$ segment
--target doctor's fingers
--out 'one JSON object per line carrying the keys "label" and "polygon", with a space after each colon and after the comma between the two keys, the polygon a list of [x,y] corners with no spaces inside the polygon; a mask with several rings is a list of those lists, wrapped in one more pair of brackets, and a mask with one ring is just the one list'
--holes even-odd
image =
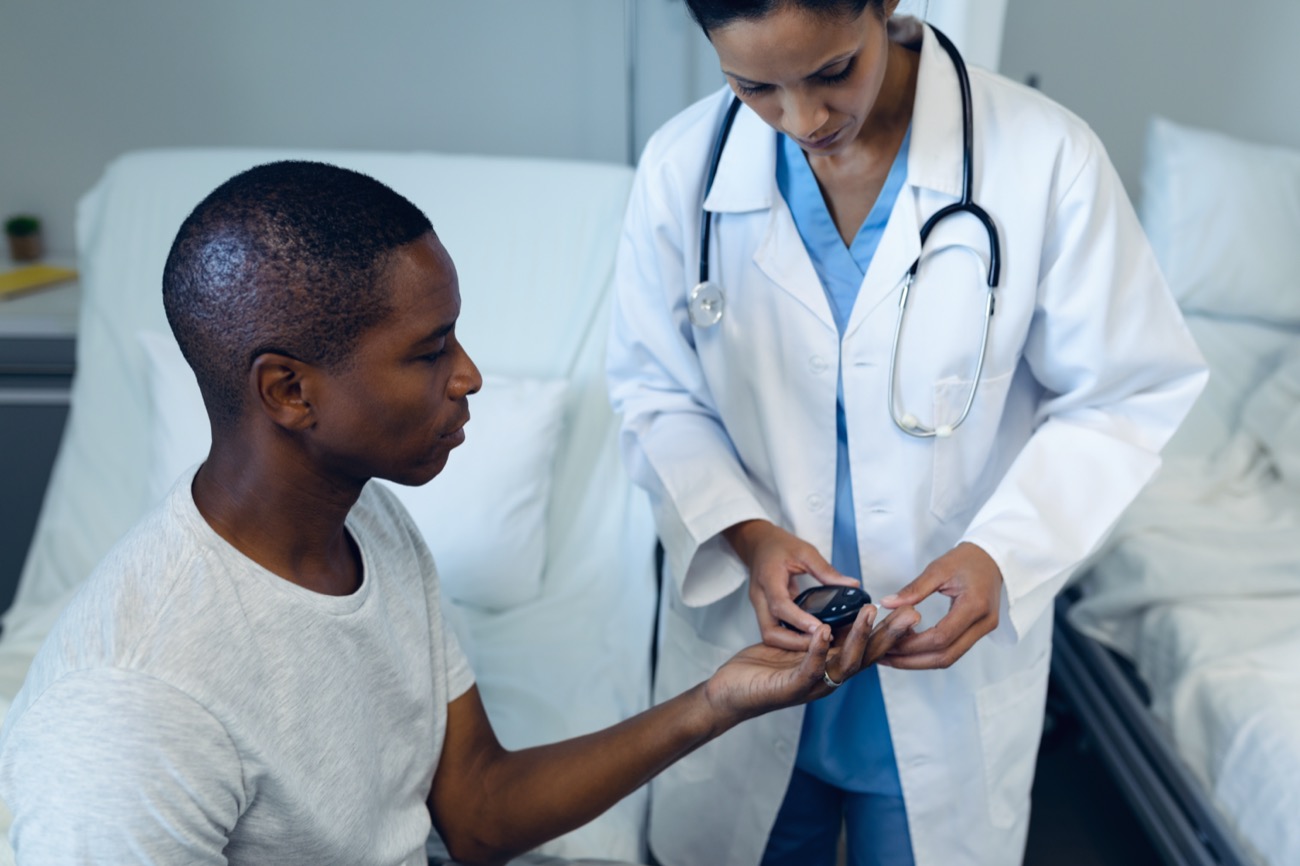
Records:
{"label": "doctor's fingers", "polygon": [[755,554],[749,564],[753,571],[779,570],[790,576],[808,574],[823,584],[854,586],[858,585],[857,581],[842,574],[830,564],[815,546],[790,532],[778,529],[765,535],[765,542]]}
{"label": "doctor's fingers", "polygon": [[[782,648],[800,650],[807,646],[808,635],[817,629],[821,623],[816,617],[796,605],[793,599],[800,589],[794,574],[782,563],[767,561],[757,565],[751,573],[749,593],[765,643]],[[782,622],[792,626],[796,631],[783,627]]]}
{"label": "doctor's fingers", "polygon": [[793,573],[807,573],[825,585],[850,586],[856,587],[861,585],[859,581],[843,574],[837,570],[821,556],[819,552],[810,544],[803,542],[803,547],[797,560],[800,567]]}
{"label": "doctor's fingers", "polygon": [[992,631],[997,622],[996,613],[990,613],[979,602],[959,597],[953,604],[948,614],[931,628],[917,634],[909,634],[900,639],[879,663],[899,669],[940,669],[949,667],[959,659],[981,638]]}
{"label": "doctor's fingers", "polygon": [[897,592],[881,599],[881,604],[891,609],[904,605],[915,606],[931,595],[943,589],[953,577],[953,571],[942,557],[926,567],[922,573],[907,585]]}
{"label": "doctor's fingers", "polygon": [[912,607],[903,607],[892,612],[880,627],[872,630],[868,638],[863,660],[863,667],[877,663],[887,657],[900,641],[906,639],[921,619],[920,614]]}
{"label": "doctor's fingers", "polygon": [[[796,606],[784,588],[770,591],[757,581],[751,581],[749,592],[751,603],[754,608],[762,639],[765,644],[778,648],[802,652],[808,647],[811,635],[822,623],[814,617]],[[794,631],[781,625],[782,620],[801,630]]]}

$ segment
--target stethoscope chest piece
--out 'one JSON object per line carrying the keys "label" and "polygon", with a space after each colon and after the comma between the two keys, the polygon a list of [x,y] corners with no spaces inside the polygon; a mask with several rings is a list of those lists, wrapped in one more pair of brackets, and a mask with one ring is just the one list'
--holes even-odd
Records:
{"label": "stethoscope chest piece", "polygon": [[688,313],[691,323],[695,326],[701,328],[709,328],[715,326],[722,318],[725,306],[725,299],[721,288],[713,282],[707,280],[697,284],[691,292],[688,301]]}

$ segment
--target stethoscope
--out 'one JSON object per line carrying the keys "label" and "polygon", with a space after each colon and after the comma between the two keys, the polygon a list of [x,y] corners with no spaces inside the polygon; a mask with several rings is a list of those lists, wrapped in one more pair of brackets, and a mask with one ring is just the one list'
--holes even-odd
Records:
{"label": "stethoscope", "polygon": [[[987,234],[990,254],[986,274],[988,289],[978,358],[965,403],[960,415],[950,423],[926,426],[913,415],[898,407],[895,394],[898,352],[908,298],[924,253],[918,256],[909,269],[902,287],[890,355],[887,399],[892,420],[899,429],[918,438],[947,437],[965,421],[971,410],[983,369],[1000,270],[1000,246],[998,232],[987,212],[972,200],[973,114],[969,80],[966,66],[956,46],[937,29],[930,29],[953,63],[961,91],[963,129],[963,179],[961,200],[940,209],[925,222],[920,231],[921,250],[933,230],[944,218],[963,213],[973,216],[983,224]],[[690,293],[688,300],[688,314],[692,324],[701,329],[716,326],[722,319],[726,302],[721,286],[709,280],[709,243],[713,214],[702,208],[700,238],[699,282]],[[742,101],[734,97],[727,110],[712,149],[704,192],[706,200],[712,187],[725,145]],[[973,250],[969,250],[982,265],[984,260]]]}

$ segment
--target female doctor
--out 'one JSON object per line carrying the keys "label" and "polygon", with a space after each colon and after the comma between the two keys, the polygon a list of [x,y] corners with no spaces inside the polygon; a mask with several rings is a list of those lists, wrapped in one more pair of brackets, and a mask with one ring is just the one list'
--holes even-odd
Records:
{"label": "female doctor", "polygon": [[652,788],[651,846],[663,864],[831,864],[845,823],[852,864],[1012,864],[1021,860],[1047,681],[1054,595],[1157,469],[1159,452],[1205,384],[1204,368],[1103,147],[1084,123],[1036,92],[964,63],[940,33],[911,19],[890,19],[897,0],[686,0],[717,53],[729,87],[686,110],[654,134],[639,164],[616,268],[616,302],[607,370],[629,472],[650,494],[667,557],[657,696],[681,692],[757,636],[776,646],[802,647],[816,619],[792,604],[797,590],[808,584],[861,584],[882,609],[917,604],[923,624],[881,663],[814,706],[777,713],[721,738],[665,773]]}

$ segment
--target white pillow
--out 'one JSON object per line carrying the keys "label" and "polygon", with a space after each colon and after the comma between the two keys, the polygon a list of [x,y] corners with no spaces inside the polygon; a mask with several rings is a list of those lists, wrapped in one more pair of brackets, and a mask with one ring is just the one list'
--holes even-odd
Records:
{"label": "white pillow", "polygon": [[453,452],[440,475],[422,487],[406,487],[385,481],[407,508],[434,555],[444,590],[457,603],[493,610],[507,609],[539,596],[546,557],[547,519],[555,459],[564,428],[567,386],[564,380],[519,379],[485,375],[482,392],[469,398],[471,418],[466,427],[466,441]]}
{"label": "white pillow", "polygon": [[[471,419],[466,428],[466,442],[453,451],[444,471],[428,484],[418,488],[386,483],[408,509],[434,555],[445,594],[459,603],[494,610],[509,608],[538,596],[546,557],[547,516],[555,455],[564,429],[567,383],[563,380],[523,379],[485,375],[483,390],[470,398]],[[210,429],[196,380],[172,336],[142,331],[138,337],[146,356],[152,413],[151,438],[152,463],[148,487],[151,503],[162,498],[184,471],[205,458],[210,446]]]}
{"label": "white pillow", "polygon": [[1142,182],[1142,221],[1171,289],[1185,310],[1213,315],[1252,318],[1285,323],[1300,323],[1300,169],[1300,151],[1249,143],[1223,134],[1181,126],[1163,118],[1153,117],[1149,125]]}

